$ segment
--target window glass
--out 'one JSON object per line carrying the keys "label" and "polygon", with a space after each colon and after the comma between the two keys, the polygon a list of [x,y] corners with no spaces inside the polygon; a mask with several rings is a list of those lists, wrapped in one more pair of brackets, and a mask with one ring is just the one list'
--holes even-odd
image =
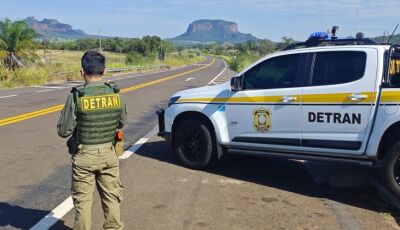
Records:
{"label": "window glass", "polygon": [[390,63],[389,73],[391,77],[396,74],[399,74],[400,72],[400,57],[392,57]]}
{"label": "window glass", "polygon": [[350,51],[341,51],[339,52],[320,52],[316,53],[311,85],[314,86],[325,85],[340,84],[355,81],[363,77],[365,71],[366,63],[366,52]]}
{"label": "window glass", "polygon": [[389,70],[389,75],[390,79],[391,87],[400,88],[400,56],[395,56],[391,58]]}
{"label": "window glass", "polygon": [[253,89],[265,89],[297,87],[296,79],[296,75],[299,62],[300,58],[300,54],[295,55],[288,55],[272,58],[265,61],[261,63],[247,71],[244,75],[244,82],[243,87],[248,90]]}

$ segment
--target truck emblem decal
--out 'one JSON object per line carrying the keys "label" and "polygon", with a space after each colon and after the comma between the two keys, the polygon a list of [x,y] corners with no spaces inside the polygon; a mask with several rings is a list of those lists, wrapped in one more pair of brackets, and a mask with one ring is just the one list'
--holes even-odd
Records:
{"label": "truck emblem decal", "polygon": [[259,109],[254,109],[253,114],[253,125],[255,130],[259,132],[264,133],[270,131],[271,127],[271,123],[270,119],[271,115],[271,111],[270,109],[258,108]]}

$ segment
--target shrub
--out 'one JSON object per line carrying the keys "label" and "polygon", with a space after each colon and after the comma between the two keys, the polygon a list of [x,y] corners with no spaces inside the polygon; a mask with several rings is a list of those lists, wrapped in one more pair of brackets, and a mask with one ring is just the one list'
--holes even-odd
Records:
{"label": "shrub", "polygon": [[246,68],[246,67],[250,65],[258,59],[261,57],[258,55],[241,55],[234,58],[231,58],[228,60],[227,61],[229,65],[234,71],[239,72]]}

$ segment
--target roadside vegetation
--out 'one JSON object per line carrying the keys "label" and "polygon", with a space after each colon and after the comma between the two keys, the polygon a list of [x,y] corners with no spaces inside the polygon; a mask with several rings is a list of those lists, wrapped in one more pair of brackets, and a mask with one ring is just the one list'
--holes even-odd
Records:
{"label": "roadside vegetation", "polygon": [[[37,49],[32,56],[36,58],[32,62],[28,63],[23,67],[18,67],[13,69],[9,69],[4,65],[0,65],[0,87],[12,87],[36,85],[40,85],[49,82],[60,82],[68,80],[74,80],[80,78],[79,72],[80,68],[80,59],[85,51],[49,50]],[[117,54],[108,52],[104,52],[108,65],[119,65],[119,63],[124,63],[125,58],[125,54]]]}
{"label": "roadside vegetation", "polygon": [[142,38],[124,39],[118,38],[102,38],[100,43],[100,39],[94,38],[66,41],[51,41],[42,39],[22,21],[13,21],[6,19],[0,23],[0,87],[14,87],[35,85],[39,85],[51,82],[59,82],[70,80],[80,79],[79,71],[80,69],[80,59],[84,52],[90,50],[100,50],[105,55],[108,68],[118,68],[135,67],[136,71],[146,71],[161,65],[167,68],[191,64],[202,61],[204,57],[198,49],[178,49],[171,43],[156,36],[145,36]]}
{"label": "roadside vegetation", "polygon": [[13,70],[17,67],[23,67],[24,65],[22,59],[29,61],[35,58],[35,45],[32,39],[36,37],[35,31],[28,27],[25,23],[21,21],[17,21],[13,22],[8,19],[4,19],[6,20],[0,22],[0,56],[3,61],[4,66],[9,70]]}
{"label": "roadside vegetation", "polygon": [[233,71],[239,72],[257,60],[263,57],[276,51],[281,50],[286,47],[286,46],[295,42],[292,38],[282,37],[282,41],[278,43],[266,40],[249,41],[245,43],[233,44],[224,44],[220,45],[216,44],[208,45],[199,45],[194,47],[202,50],[202,52],[209,54],[216,55],[224,59],[228,64]]}
{"label": "roadside vegetation", "polygon": [[84,52],[90,50],[101,50],[106,57],[108,68],[119,68],[134,67],[139,71],[145,71],[162,65],[167,68],[192,64],[204,60],[203,54],[210,55],[215,55],[224,59],[234,71],[239,72],[260,58],[281,49],[294,42],[291,38],[283,37],[281,42],[276,43],[269,40],[259,40],[236,44],[194,44],[190,46],[177,46],[168,41],[156,36],[145,36],[141,38],[89,38],[77,40],[50,41],[42,39],[22,21],[13,21],[6,19],[0,23],[0,87],[14,87],[46,84],[44,83],[79,79],[80,59]]}

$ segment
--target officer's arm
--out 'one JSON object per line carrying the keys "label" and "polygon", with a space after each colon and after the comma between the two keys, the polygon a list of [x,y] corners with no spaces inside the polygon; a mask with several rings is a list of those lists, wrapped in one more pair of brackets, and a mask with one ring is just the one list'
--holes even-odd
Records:
{"label": "officer's arm", "polygon": [[123,128],[127,121],[127,112],[126,105],[127,104],[123,103],[123,107],[122,107],[123,109],[121,113],[121,118],[120,116],[119,124],[118,128],[121,129]]}
{"label": "officer's arm", "polygon": [[73,132],[77,124],[75,111],[76,105],[74,101],[74,96],[71,92],[68,97],[64,107],[59,118],[57,126],[58,135],[61,137],[65,138],[71,135]]}

